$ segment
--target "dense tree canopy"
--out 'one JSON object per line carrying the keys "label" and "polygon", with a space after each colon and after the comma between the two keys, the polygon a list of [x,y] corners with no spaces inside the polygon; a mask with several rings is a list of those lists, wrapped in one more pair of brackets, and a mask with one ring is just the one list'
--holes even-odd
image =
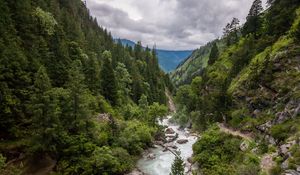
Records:
{"label": "dense tree canopy", "polygon": [[[167,112],[165,95],[166,85],[170,86],[165,74],[160,70],[155,51],[150,49],[143,49],[141,42],[134,48],[124,47],[119,43],[115,43],[109,31],[99,26],[96,19],[90,15],[89,11],[81,0],[68,1],[64,0],[51,0],[47,1],[35,0],[0,0],[0,69],[0,136],[1,140],[0,151],[4,156],[0,163],[1,168],[4,160],[9,161],[22,155],[31,155],[31,157],[41,159],[49,157],[57,161],[55,170],[67,174],[122,174],[129,171],[133,166],[133,158],[129,153],[138,154],[149,146],[156,129],[155,118],[163,115]],[[138,99],[147,99],[147,103],[138,107]],[[133,136],[129,140],[123,141],[129,135]],[[131,144],[136,144],[133,149]],[[135,147],[138,151],[134,152]]]}

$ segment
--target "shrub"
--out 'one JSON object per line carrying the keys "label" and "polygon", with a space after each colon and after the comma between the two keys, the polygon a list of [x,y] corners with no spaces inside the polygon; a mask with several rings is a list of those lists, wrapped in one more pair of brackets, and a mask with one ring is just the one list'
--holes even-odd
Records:
{"label": "shrub", "polygon": [[137,121],[132,121],[127,123],[126,127],[124,129],[121,133],[116,144],[126,149],[130,154],[134,155],[138,155],[146,148],[152,144],[153,135],[155,131],[155,129],[151,127],[147,126],[147,125]]}
{"label": "shrub", "polygon": [[273,137],[279,141],[284,141],[288,136],[288,131],[289,129],[287,125],[276,125],[271,128],[271,133],[272,137]]}
{"label": "shrub", "polygon": [[195,155],[195,159],[200,165],[200,167],[204,174],[235,174],[235,170],[234,166],[235,162],[239,162],[243,161],[244,154],[240,150],[239,146],[240,146],[242,140],[236,137],[220,132],[218,128],[215,126],[211,128],[204,132],[200,140],[196,142],[193,146],[193,150]]}
{"label": "shrub", "polygon": [[238,166],[237,173],[239,175],[258,175],[260,170],[260,167],[256,164],[255,164],[251,163],[253,164],[243,165],[239,167]]}
{"label": "shrub", "polygon": [[5,165],[6,158],[1,154],[0,155],[0,174]]}

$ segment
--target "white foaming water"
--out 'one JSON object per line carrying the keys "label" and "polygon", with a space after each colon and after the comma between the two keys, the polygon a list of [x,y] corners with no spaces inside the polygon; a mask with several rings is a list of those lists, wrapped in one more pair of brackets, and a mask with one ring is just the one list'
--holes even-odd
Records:
{"label": "white foaming water", "polygon": [[[169,175],[171,171],[171,167],[175,157],[170,151],[164,152],[162,147],[159,146],[156,148],[149,149],[150,153],[155,154],[156,158],[152,160],[147,159],[147,156],[145,156],[141,159],[138,162],[137,166],[140,170],[149,175]],[[175,139],[173,143],[177,146],[179,151],[181,152],[181,156],[184,160],[186,163],[186,165],[190,165],[187,161],[188,158],[192,156],[193,152],[192,149],[192,145],[197,141],[197,137],[193,136],[189,136],[188,132],[184,130],[178,130],[179,127],[180,126],[169,122],[171,116],[169,116],[159,124],[168,126],[168,127],[173,129],[177,134],[178,132],[178,139],[187,139],[188,141],[187,143],[183,144],[178,144]],[[187,168],[186,166],[186,170],[187,172]]]}

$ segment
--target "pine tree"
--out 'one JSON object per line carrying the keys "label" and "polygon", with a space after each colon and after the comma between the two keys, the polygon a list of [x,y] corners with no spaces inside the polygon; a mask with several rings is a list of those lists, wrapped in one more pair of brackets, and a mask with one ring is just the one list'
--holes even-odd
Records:
{"label": "pine tree", "polygon": [[73,132],[78,132],[83,129],[85,129],[86,123],[87,122],[89,117],[91,117],[92,113],[92,105],[94,102],[94,100],[90,92],[84,83],[85,82],[85,78],[83,74],[81,69],[82,67],[80,60],[75,60],[72,64],[70,69],[69,72],[69,79],[67,83],[66,82],[66,87],[69,91],[69,106],[64,106],[64,110],[68,111],[67,115],[68,115],[70,123],[70,127]]}
{"label": "pine tree", "polygon": [[38,71],[36,75],[34,85],[37,90],[37,91],[41,92],[45,92],[51,89],[51,86],[50,79],[47,74],[46,70],[44,66],[41,66]]}
{"label": "pine tree", "polygon": [[230,25],[232,24],[228,23],[227,23],[225,27],[223,29],[223,37],[227,37],[230,33],[231,30]]}
{"label": "pine tree", "polygon": [[181,159],[180,155],[177,155],[176,154],[175,159],[173,163],[171,168],[171,172],[170,175],[184,175],[184,162],[182,158]]}
{"label": "pine tree", "polygon": [[239,23],[240,23],[239,19],[235,18],[233,18],[231,22],[227,24],[223,30],[223,36],[226,40],[226,41],[227,46],[231,46],[230,45],[237,42],[238,38]]}
{"label": "pine tree", "polygon": [[253,33],[256,37],[257,35],[259,30],[260,30],[262,23],[260,15],[263,10],[262,3],[262,1],[260,0],[254,0],[253,4],[252,4],[251,8],[247,17],[247,20],[243,28],[242,32],[244,36],[250,33]]}
{"label": "pine tree", "polygon": [[130,93],[131,93],[131,89],[130,85],[132,84],[132,80],[130,75],[126,67],[123,63],[118,62],[117,64],[116,71],[116,79],[118,83],[118,88],[120,92],[120,95],[124,97],[129,97]]}
{"label": "pine tree", "polygon": [[218,47],[216,43],[217,42],[214,42],[209,56],[208,64],[210,65],[214,64],[217,59],[218,59],[219,53]]}
{"label": "pine tree", "polygon": [[117,103],[117,86],[116,81],[115,74],[113,69],[111,60],[112,60],[111,52],[109,51],[104,51],[103,54],[103,63],[102,68],[100,73],[101,79],[101,93],[112,105],[116,105]]}
{"label": "pine tree", "polygon": [[139,107],[143,109],[147,109],[149,105],[148,103],[147,96],[143,94],[140,99],[139,102]]}
{"label": "pine tree", "polygon": [[134,48],[135,56],[136,59],[141,60],[143,59],[143,54],[142,53],[143,49],[141,41],[138,41]]}
{"label": "pine tree", "polygon": [[231,33],[230,42],[229,40],[230,44],[236,43],[238,40],[238,35],[239,25],[240,23],[239,19],[235,18],[233,18],[231,23],[230,25]]}
{"label": "pine tree", "polygon": [[35,131],[33,135],[32,145],[31,151],[35,153],[43,152],[54,153],[56,150],[54,145],[55,136],[58,131],[59,126],[60,127],[58,114],[60,114],[58,104],[56,98],[56,94],[51,93],[51,85],[50,80],[46,72],[46,70],[42,65],[38,71],[35,77],[34,85],[36,92],[31,99],[31,108],[33,112],[33,130]]}

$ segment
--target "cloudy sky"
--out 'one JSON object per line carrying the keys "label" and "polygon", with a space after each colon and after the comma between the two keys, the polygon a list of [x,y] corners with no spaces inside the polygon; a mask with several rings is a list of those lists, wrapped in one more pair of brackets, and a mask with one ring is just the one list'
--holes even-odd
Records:
{"label": "cloudy sky", "polygon": [[143,45],[148,45],[152,47],[156,43],[157,48],[177,50],[186,49],[194,49],[199,47],[209,41],[219,37],[222,35],[222,29],[233,17],[237,17],[243,22],[244,22],[253,1],[251,0],[87,0],[87,5],[92,15],[97,17],[99,24],[111,31],[114,38],[124,38],[136,41],[142,41]]}

